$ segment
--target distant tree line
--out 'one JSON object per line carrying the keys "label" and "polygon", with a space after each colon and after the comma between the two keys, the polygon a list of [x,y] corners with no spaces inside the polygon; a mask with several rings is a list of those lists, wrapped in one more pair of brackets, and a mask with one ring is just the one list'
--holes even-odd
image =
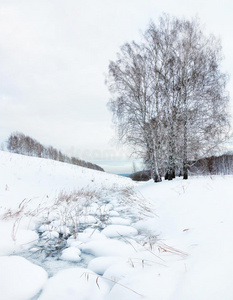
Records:
{"label": "distant tree line", "polygon": [[220,156],[213,156],[201,159],[194,162],[190,163],[190,173],[196,174],[211,175],[229,175],[233,174],[233,153],[228,153]]}
{"label": "distant tree line", "polygon": [[124,143],[132,147],[132,151],[145,162],[146,168],[150,169],[155,182],[161,181],[162,176],[170,180],[178,173],[185,179],[188,179],[189,162],[215,154],[221,144],[228,139],[228,134],[230,130],[230,126],[228,110],[229,96],[225,88],[228,75],[221,71],[222,55],[221,41],[212,35],[205,36],[198,19],[191,20],[174,18],[164,14],[159,20],[158,25],[151,22],[140,42],[125,43],[117,54],[117,59],[110,62],[106,82],[112,96],[108,104],[113,114],[115,123],[118,129],[119,139]]}
{"label": "distant tree line", "polygon": [[72,164],[100,171],[104,171],[104,169],[97,165],[92,163],[81,160],[75,157],[70,157],[64,154],[60,151],[51,146],[47,147],[44,146],[36,140],[24,134],[19,132],[15,132],[10,135],[7,141],[7,148],[10,152],[24,155],[33,156],[37,157],[50,159],[58,161]]}
{"label": "distant tree line", "polygon": [[[218,156],[213,156],[200,159],[196,161],[192,161],[188,162],[188,169],[190,174],[195,175],[232,175],[233,173],[233,153],[229,153]],[[139,171],[134,173],[130,175],[130,178],[135,181],[147,181],[151,179],[151,171],[149,170],[142,170],[144,171]],[[179,170],[176,170],[176,176],[180,176]]]}

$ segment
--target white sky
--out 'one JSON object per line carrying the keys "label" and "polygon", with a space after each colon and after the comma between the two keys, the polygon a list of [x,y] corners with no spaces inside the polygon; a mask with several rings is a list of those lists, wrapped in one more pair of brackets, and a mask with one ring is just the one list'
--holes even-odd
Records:
{"label": "white sky", "polygon": [[[128,159],[129,153],[114,143],[115,131],[112,124],[112,116],[106,105],[110,96],[104,82],[104,73],[107,73],[109,61],[114,60],[121,45],[132,40],[140,40],[140,31],[145,31],[150,20],[157,22],[159,16],[164,12],[177,16],[193,17],[199,15],[201,22],[205,25],[207,32],[211,32],[222,38],[223,52],[225,57],[224,68],[231,76],[233,72],[233,0],[214,1],[206,0],[85,0],[0,0],[0,142],[5,141],[11,132],[19,131],[29,135],[46,145],[51,145],[60,149],[64,152],[98,164],[104,167],[106,171],[123,173],[132,171],[132,161]],[[233,77],[228,84],[228,89],[233,95]]]}

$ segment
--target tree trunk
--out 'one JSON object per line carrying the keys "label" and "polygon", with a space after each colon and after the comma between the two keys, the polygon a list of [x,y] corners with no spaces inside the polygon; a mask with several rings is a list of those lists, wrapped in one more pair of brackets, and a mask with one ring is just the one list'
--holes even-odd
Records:
{"label": "tree trunk", "polygon": [[160,182],[162,181],[161,176],[159,172],[157,157],[157,155],[155,142],[153,139],[153,178],[154,182]]}
{"label": "tree trunk", "polygon": [[183,179],[186,180],[188,179],[188,168],[187,151],[187,103],[186,94],[185,92],[184,101],[184,139],[183,160]]}
{"label": "tree trunk", "polygon": [[169,156],[168,159],[167,178],[169,180],[173,180],[171,179],[175,178],[175,137],[176,139],[175,134],[174,125],[176,121],[175,110],[174,106],[172,109],[172,118],[170,122],[169,139],[168,148],[168,152]]}

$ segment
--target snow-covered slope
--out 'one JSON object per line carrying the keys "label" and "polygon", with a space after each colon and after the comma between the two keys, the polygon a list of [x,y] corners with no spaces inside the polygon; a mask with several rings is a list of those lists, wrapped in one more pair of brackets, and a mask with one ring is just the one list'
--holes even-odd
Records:
{"label": "snow-covered slope", "polygon": [[75,189],[99,187],[102,185],[107,186],[111,186],[114,182],[123,185],[131,182],[131,180],[116,175],[84,168],[78,166],[46,159],[26,156],[0,151],[0,161],[1,165],[0,178],[1,183],[0,190],[1,195],[5,197],[11,201],[11,203],[15,202],[16,204],[24,198],[32,198],[48,197],[61,190],[69,192]]}
{"label": "snow-covered slope", "polygon": [[156,299],[161,300],[230,300],[233,296],[233,240],[232,235],[233,225],[232,176],[198,177],[185,181],[180,179],[155,184],[151,182],[135,184],[130,179],[54,161],[0,152],[0,298],[5,300],[30,299],[51,300],[55,299],[118,300]]}

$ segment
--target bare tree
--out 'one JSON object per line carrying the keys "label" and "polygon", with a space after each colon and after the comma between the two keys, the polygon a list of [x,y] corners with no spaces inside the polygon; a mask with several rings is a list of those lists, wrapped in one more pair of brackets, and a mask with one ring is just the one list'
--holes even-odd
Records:
{"label": "bare tree", "polygon": [[179,67],[177,64],[177,71],[182,108],[183,128],[183,173],[184,179],[188,179],[188,161],[192,159],[194,154],[199,157],[205,155],[219,144],[220,141],[225,137],[226,129],[229,125],[227,111],[228,97],[224,90],[226,82],[226,75],[220,71],[221,61],[221,48],[220,41],[213,36],[206,37],[201,30],[198,20],[188,21],[190,20],[181,20],[179,28],[179,34],[177,38],[175,51],[174,52],[179,62]]}
{"label": "bare tree", "polygon": [[121,141],[134,147],[150,166],[155,181],[160,181],[162,172],[166,171],[167,180],[174,178],[176,168],[182,168],[184,180],[188,178],[188,167],[189,161],[208,154],[226,138],[226,134],[229,124],[227,110],[229,98],[225,91],[226,75],[220,70],[222,58],[220,41],[213,36],[205,36],[197,19],[191,20],[172,18],[164,14],[160,19],[157,27],[152,21],[143,37],[143,41],[139,44],[134,42],[125,44],[121,49],[115,62],[110,62],[109,71],[106,82],[113,97],[109,102],[110,109],[113,113]]}
{"label": "bare tree", "polygon": [[114,115],[116,123],[118,123],[118,133],[121,141],[135,147],[135,152],[139,153],[143,156],[145,152],[149,153],[149,159],[152,167],[155,180],[160,182],[160,177],[155,150],[155,138],[151,136],[154,135],[154,132],[152,123],[153,111],[152,91],[150,75],[147,66],[148,59],[144,50],[145,49],[134,42],[130,44],[125,44],[121,49],[116,62],[110,62],[109,69],[109,75],[107,78],[106,82],[114,97],[109,102],[109,106]]}

